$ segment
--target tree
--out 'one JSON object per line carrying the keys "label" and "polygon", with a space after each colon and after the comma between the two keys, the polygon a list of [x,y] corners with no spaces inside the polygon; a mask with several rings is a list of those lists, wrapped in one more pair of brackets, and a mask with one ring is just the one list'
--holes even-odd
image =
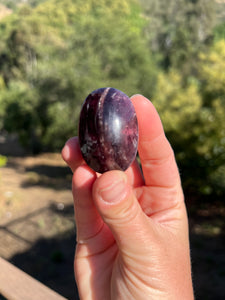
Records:
{"label": "tree", "polygon": [[[201,185],[202,184],[201,171],[196,165],[196,161],[199,162],[198,158],[199,156],[196,147],[196,131],[197,129],[199,112],[201,108],[202,102],[200,95],[198,92],[198,86],[196,81],[191,81],[184,87],[182,77],[177,70],[173,70],[171,69],[169,73],[160,73],[157,84],[153,102],[158,110],[161,118],[168,138],[174,149],[181,175],[183,184],[186,191],[190,188],[196,193]],[[199,183],[199,178],[201,179]]]}
{"label": "tree", "polygon": [[148,37],[151,49],[159,55],[159,60],[163,68],[167,69],[171,66],[180,69],[182,69],[185,74],[193,73],[193,69],[195,70],[196,61],[198,52],[203,50],[206,45],[212,40],[213,33],[213,29],[215,25],[216,16],[215,9],[216,5],[215,1],[207,0],[174,0],[170,1],[164,0],[140,0],[145,11],[146,18],[148,19],[148,25],[146,28],[146,33]]}
{"label": "tree", "polygon": [[[21,7],[18,12],[5,22],[5,26],[1,26],[4,38],[4,44],[0,49],[0,73],[4,80],[6,88],[0,97],[5,106],[4,124],[8,131],[18,132],[22,141],[28,145],[35,144],[31,147],[37,149],[37,144],[44,149],[57,149],[62,146],[67,138],[76,133],[80,108],[83,101],[90,92],[98,87],[111,86],[120,89],[129,95],[139,92],[151,97],[153,90],[148,86],[155,86],[155,66],[149,54],[142,30],[145,23],[138,3],[134,0],[97,1],[91,0],[84,2],[80,0],[48,0],[33,8],[26,6]],[[26,121],[26,125],[22,120]]]}
{"label": "tree", "polygon": [[208,164],[207,164],[209,179],[214,185],[219,192],[224,192],[225,188],[225,125],[224,121],[225,109],[225,76],[224,72],[225,64],[225,40],[221,39],[214,44],[209,53],[200,55],[201,61],[199,73],[201,81],[201,90],[203,102],[201,117],[201,132],[200,139],[205,145],[199,149],[204,156]]}
{"label": "tree", "polygon": [[199,55],[199,79],[189,79],[186,85],[183,84],[182,77],[177,70],[172,70],[168,73],[159,74],[154,103],[158,109],[166,130],[167,135],[175,150],[176,156],[183,180],[184,188],[190,192],[197,192],[209,194],[212,193],[223,194],[225,191],[225,125],[224,121],[225,109],[225,78],[224,74],[225,50],[225,40],[220,40],[213,45],[209,51]]}

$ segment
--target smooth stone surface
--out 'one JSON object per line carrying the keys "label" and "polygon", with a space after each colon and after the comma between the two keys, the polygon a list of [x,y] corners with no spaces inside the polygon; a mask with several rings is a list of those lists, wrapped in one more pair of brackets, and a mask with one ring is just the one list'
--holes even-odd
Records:
{"label": "smooth stone surface", "polygon": [[89,166],[95,171],[101,173],[111,170],[121,170],[125,171],[131,164],[135,158],[137,153],[138,139],[138,126],[136,114],[133,104],[127,95],[120,91],[113,88],[101,88],[89,94],[84,103],[80,114],[79,133],[79,138],[80,148],[84,159]]}

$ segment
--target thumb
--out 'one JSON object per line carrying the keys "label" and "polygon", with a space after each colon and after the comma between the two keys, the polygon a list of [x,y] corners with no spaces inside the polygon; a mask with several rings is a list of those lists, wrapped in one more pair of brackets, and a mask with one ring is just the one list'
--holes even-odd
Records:
{"label": "thumb", "polygon": [[141,245],[146,244],[146,240],[151,236],[151,228],[148,217],[144,213],[141,208],[138,201],[134,195],[132,188],[127,181],[127,177],[125,173],[121,171],[110,171],[101,175],[95,182],[93,188],[93,197],[96,206],[103,220],[108,226],[113,234],[118,246],[121,251],[136,253],[141,249],[144,250]]}

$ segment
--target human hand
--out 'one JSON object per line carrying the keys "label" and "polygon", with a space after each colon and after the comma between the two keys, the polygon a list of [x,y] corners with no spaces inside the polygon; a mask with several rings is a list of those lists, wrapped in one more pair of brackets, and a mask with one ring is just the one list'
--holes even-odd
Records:
{"label": "human hand", "polygon": [[164,299],[182,300],[194,298],[192,285],[189,247],[188,224],[180,178],[173,151],[164,133],[160,119],[152,103],[141,95],[136,95],[131,98],[137,114],[139,129],[139,145],[138,149],[142,168],[142,172],[136,160],[127,171],[110,171],[101,175],[97,174],[84,163],[79,147],[77,137],[72,138],[67,142],[62,151],[62,156],[74,173],[72,183],[77,233],[77,242],[74,267],[76,280],[81,300],[127,300]]}

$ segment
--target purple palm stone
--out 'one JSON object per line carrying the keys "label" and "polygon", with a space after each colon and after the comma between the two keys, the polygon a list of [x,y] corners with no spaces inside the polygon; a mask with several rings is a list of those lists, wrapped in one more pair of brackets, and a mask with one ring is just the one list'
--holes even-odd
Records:
{"label": "purple palm stone", "polygon": [[108,87],[98,89],[89,94],[84,103],[80,114],[79,131],[79,142],[81,151],[84,159],[89,166],[96,172],[103,173],[109,170],[121,170],[125,171],[131,164],[135,158],[137,153],[138,139],[138,126],[136,114],[133,104],[127,95],[116,89]]}

